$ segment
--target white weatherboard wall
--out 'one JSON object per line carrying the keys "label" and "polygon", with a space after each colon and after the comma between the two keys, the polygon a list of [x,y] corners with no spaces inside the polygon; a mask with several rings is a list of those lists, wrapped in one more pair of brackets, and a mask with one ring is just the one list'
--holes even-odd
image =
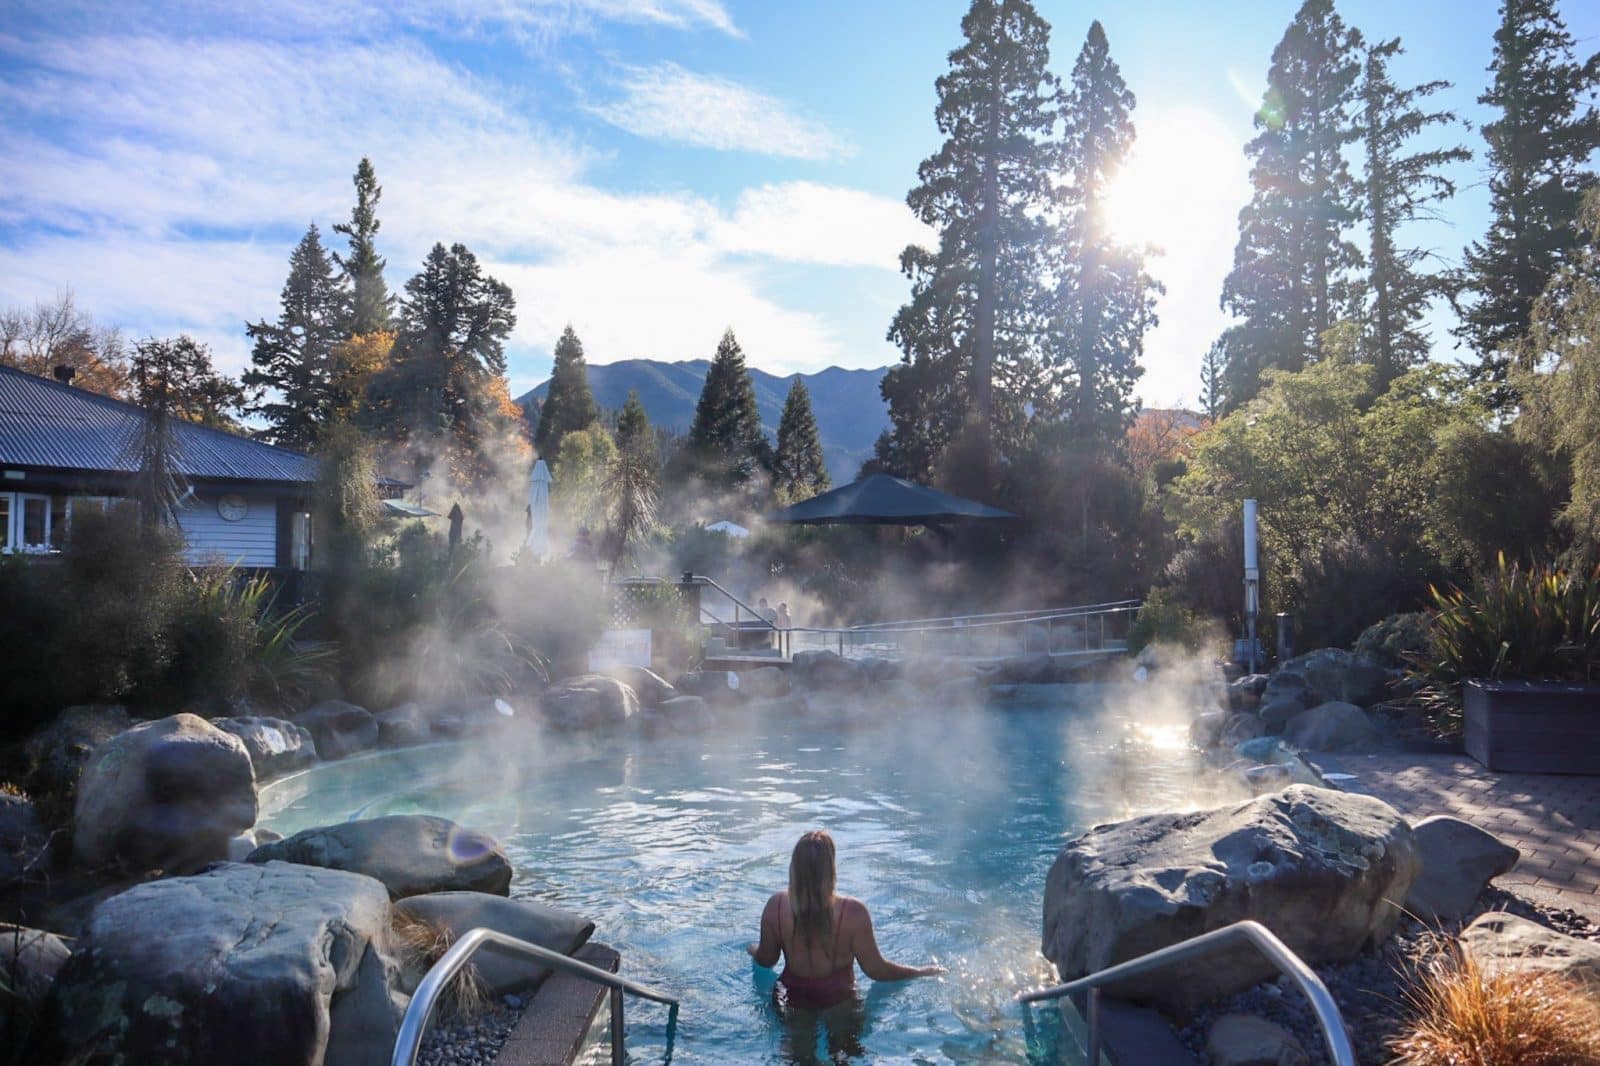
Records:
{"label": "white weatherboard wall", "polygon": [[246,515],[239,521],[229,521],[222,518],[217,509],[218,494],[195,495],[179,512],[178,519],[186,541],[186,560],[193,564],[220,563],[248,567],[274,567],[277,560],[276,544],[277,524],[275,499],[268,496],[242,494],[249,506]]}

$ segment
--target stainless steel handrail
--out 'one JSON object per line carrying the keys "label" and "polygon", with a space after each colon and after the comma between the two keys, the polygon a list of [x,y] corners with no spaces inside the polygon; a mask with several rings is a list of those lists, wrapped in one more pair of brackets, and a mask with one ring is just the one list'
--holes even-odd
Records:
{"label": "stainless steel handrail", "polygon": [[667,1043],[670,1050],[679,1006],[677,999],[566,955],[483,927],[477,927],[460,937],[429,970],[420,983],[403,1017],[391,1059],[391,1066],[415,1066],[422,1039],[440,997],[448,985],[478,949],[490,943],[605,986],[610,990],[612,1060],[614,1066],[624,1064],[623,1011],[622,992],[669,1006]]}
{"label": "stainless steel handrail", "polygon": [[1282,973],[1293,979],[1308,999],[1322,1029],[1328,1053],[1335,1066],[1357,1066],[1354,1051],[1338,1007],[1327,987],[1308,965],[1266,927],[1252,920],[1244,920],[1138,957],[1062,985],[1020,994],[1017,998],[1022,1005],[1084,992],[1088,995],[1086,1017],[1090,1066],[1099,1066],[1101,1047],[1099,999],[1101,986],[1207,954],[1242,940],[1255,947]]}
{"label": "stainless steel handrail", "polygon": [[900,627],[923,628],[935,628],[934,623],[960,622],[966,625],[977,624],[974,620],[1007,620],[1018,622],[1048,617],[1063,618],[1115,609],[1137,608],[1141,603],[1137,598],[1100,603],[1056,608],[1042,608],[993,613],[938,617],[860,624],[847,628],[880,631]]}

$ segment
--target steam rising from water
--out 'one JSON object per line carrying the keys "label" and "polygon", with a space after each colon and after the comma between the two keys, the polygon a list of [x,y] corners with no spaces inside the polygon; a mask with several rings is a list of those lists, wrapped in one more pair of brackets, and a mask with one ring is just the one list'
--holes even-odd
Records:
{"label": "steam rising from water", "polygon": [[[1027,689],[1005,706],[948,705],[931,693],[909,708],[879,705],[871,691],[851,700],[819,700],[810,714],[794,701],[723,709],[716,729],[703,736],[556,737],[520,722],[476,741],[337,764],[267,790],[265,821],[283,832],[338,819],[361,807],[368,814],[420,811],[442,814],[503,839],[518,870],[512,894],[558,904],[596,919],[599,939],[621,947],[628,973],[685,998],[677,1061],[811,1061],[818,1046],[861,1049],[852,1060],[1026,1061],[1023,1027],[1013,994],[1054,977],[1038,952],[1044,875],[1063,842],[1092,825],[1158,810],[1200,806],[1226,799],[1180,740],[1194,712],[1209,708],[1218,682],[1207,670],[1167,669],[1148,682]],[[832,830],[840,846],[840,890],[868,902],[886,955],[909,963],[936,959],[952,970],[943,980],[878,987],[862,982],[863,1002],[827,1019],[776,1010],[770,1001],[770,975],[752,971],[743,954],[767,894],[785,884],[788,852],[800,832],[818,826]],[[662,1020],[641,1007],[630,1022],[630,1049],[646,1060],[661,1053]]]}

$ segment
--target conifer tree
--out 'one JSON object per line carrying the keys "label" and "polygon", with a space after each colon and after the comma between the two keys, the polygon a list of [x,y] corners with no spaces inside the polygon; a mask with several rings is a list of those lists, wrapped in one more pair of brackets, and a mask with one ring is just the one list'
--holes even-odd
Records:
{"label": "conifer tree", "polygon": [[587,428],[598,420],[598,412],[587,378],[587,367],[581,342],[569,323],[556,344],[552,373],[535,432],[534,443],[539,455],[553,462],[559,457],[560,440],[566,433]]}
{"label": "conifer tree", "polygon": [[1210,346],[1202,359],[1200,403],[1208,419],[1214,423],[1219,417],[1225,407],[1224,392],[1225,344],[1220,338]]}
{"label": "conifer tree", "polygon": [[1241,212],[1233,269],[1225,281],[1222,306],[1241,320],[1226,336],[1226,391],[1229,407],[1238,406],[1257,394],[1263,371],[1272,367],[1297,370],[1316,359],[1320,335],[1350,310],[1352,274],[1362,257],[1346,233],[1359,214],[1357,189],[1345,160],[1345,148],[1360,135],[1353,117],[1360,73],[1360,34],[1346,27],[1330,0],[1305,0],[1273,53],[1263,105],[1255,117],[1256,136],[1247,144],[1254,190],[1250,203]]}
{"label": "conifer tree", "polygon": [[322,244],[318,229],[313,223],[291,254],[289,274],[282,289],[280,314],[275,325],[263,321],[246,325],[247,334],[254,340],[250,369],[243,374],[242,383],[255,397],[251,409],[269,422],[263,435],[275,444],[306,451],[316,446],[321,426],[330,418],[335,407],[333,350],[345,337],[350,295]]}
{"label": "conifer tree", "polygon": [[421,271],[406,283],[392,362],[372,380],[364,416],[368,425],[393,443],[412,447],[412,461],[419,477],[428,467],[434,448],[443,446],[449,474],[458,484],[473,485],[492,471],[491,444],[517,416],[506,392],[504,344],[515,324],[514,297],[507,285],[483,273],[474,253],[459,243],[448,249],[437,243],[426,257]]}
{"label": "conifer tree", "polygon": [[817,426],[806,386],[800,377],[796,376],[786,397],[777,432],[777,445],[774,463],[774,485],[781,498],[791,503],[808,499],[831,488],[831,480],[827,471]]}
{"label": "conifer tree", "polygon": [[1458,335],[1479,357],[1478,378],[1498,384],[1497,403],[1514,403],[1515,391],[1504,385],[1518,342],[1528,331],[1534,304],[1552,279],[1574,258],[1580,235],[1574,224],[1583,193],[1597,181],[1587,162],[1600,145],[1600,114],[1584,102],[1600,85],[1600,54],[1580,63],[1574,57],[1574,41],[1551,0],[1503,0],[1491,66],[1493,83],[1478,101],[1498,111],[1498,117],[1481,128],[1489,148],[1492,219],[1487,235],[1467,249],[1460,283],[1466,295]]}
{"label": "conifer tree", "polygon": [[334,256],[351,289],[351,302],[348,333],[358,336],[391,329],[395,300],[389,293],[383,276],[386,260],[377,254],[375,240],[381,225],[375,213],[382,191],[376,180],[374,168],[368,158],[363,157],[354,176],[357,197],[349,222],[334,225],[334,231],[349,238],[348,256]]}
{"label": "conifer tree", "polygon": [[1049,73],[1048,26],[1028,0],[974,0],[962,23],[964,43],[950,55],[950,70],[937,80],[936,121],[945,143],[919,166],[920,183],[906,198],[914,213],[938,233],[938,248],[907,247],[901,257],[902,270],[912,282],[911,299],[896,314],[888,335],[903,351],[903,360],[886,375],[882,386],[893,428],[879,443],[876,465],[907,477],[929,478],[948,446],[965,430],[970,436],[979,467],[969,491],[984,495],[993,489],[993,441],[1010,447],[1018,440],[1040,357],[1043,304],[1041,265],[1049,229],[1046,221],[1052,153],[1047,142],[1053,126],[1054,77]]}
{"label": "conifer tree", "polygon": [[1162,287],[1145,270],[1143,252],[1117,243],[1106,222],[1103,203],[1106,189],[1134,146],[1135,133],[1131,115],[1136,103],[1111,55],[1102,25],[1093,21],[1061,103],[1065,132],[1061,156],[1063,214],[1049,356],[1051,387],[1043,403],[1063,415],[1070,437],[1080,446],[1098,452],[1121,445],[1136,409],[1132,388],[1144,369],[1139,365],[1145,332],[1156,324],[1155,300]]}
{"label": "conifer tree", "polygon": [[1394,83],[1388,72],[1388,61],[1403,51],[1397,38],[1368,47],[1362,86],[1366,218],[1370,234],[1366,356],[1378,368],[1377,391],[1384,391],[1395,376],[1427,360],[1432,344],[1421,323],[1432,297],[1445,291],[1443,273],[1424,269],[1429,255],[1426,249],[1398,247],[1399,228],[1419,219],[1437,217],[1431,206],[1454,195],[1455,184],[1439,172],[1441,167],[1470,159],[1470,152],[1461,147],[1413,150],[1409,142],[1430,127],[1453,123],[1456,117],[1448,111],[1424,111],[1425,99],[1450,86],[1446,81],[1432,81],[1403,89]]}
{"label": "conifer tree", "polygon": [[743,353],[732,331],[728,328],[720,341],[706,377],[686,444],[687,452],[697,474],[714,484],[726,487],[749,485],[771,464],[771,449],[761,425],[752,381],[745,364]]}
{"label": "conifer tree", "polygon": [[654,454],[653,432],[648,416],[636,390],[630,388],[624,405],[619,414],[614,439],[620,450],[625,451],[632,450],[647,454]]}

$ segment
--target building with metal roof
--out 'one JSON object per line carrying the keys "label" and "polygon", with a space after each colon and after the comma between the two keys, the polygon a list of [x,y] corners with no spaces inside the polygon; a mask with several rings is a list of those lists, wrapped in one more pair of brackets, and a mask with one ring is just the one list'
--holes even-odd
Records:
{"label": "building with metal roof", "polygon": [[[106,507],[127,493],[138,467],[136,445],[146,413],[138,406],[6,367],[0,367],[0,551],[50,553],[63,545],[74,509]],[[192,562],[218,562],[254,568],[305,568],[310,552],[309,494],[317,473],[316,461],[306,455],[219,430],[180,421],[174,425],[173,465],[189,488],[177,518]]]}

